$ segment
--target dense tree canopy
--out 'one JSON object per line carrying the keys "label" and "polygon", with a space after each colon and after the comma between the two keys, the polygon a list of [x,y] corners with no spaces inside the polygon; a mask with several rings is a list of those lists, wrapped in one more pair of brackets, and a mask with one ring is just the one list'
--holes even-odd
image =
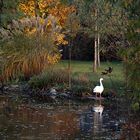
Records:
{"label": "dense tree canopy", "polygon": [[125,5],[124,5],[127,11],[129,11],[129,24],[127,29],[127,33],[125,34],[126,38],[127,39],[129,43],[129,47],[127,49],[123,50],[122,56],[123,56],[124,61],[126,65],[126,73],[127,82],[128,86],[136,90],[134,96],[135,98],[140,99],[140,98],[136,98],[138,97],[137,91],[138,93],[140,89],[140,78],[139,74],[140,64],[140,42],[139,44],[140,36],[140,7],[139,9],[140,1],[138,0],[135,1],[133,0],[131,1]]}

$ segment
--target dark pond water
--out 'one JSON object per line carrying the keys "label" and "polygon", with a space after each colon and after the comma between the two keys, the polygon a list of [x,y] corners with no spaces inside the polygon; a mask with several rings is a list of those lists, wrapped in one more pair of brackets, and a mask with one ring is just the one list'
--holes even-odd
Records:
{"label": "dark pond water", "polygon": [[[98,101],[94,102],[92,101],[84,103],[72,103],[69,101],[63,105],[53,104],[18,104],[12,101],[6,97],[0,97],[0,140],[115,140],[122,139],[123,132],[122,129],[127,120],[128,110],[121,108],[122,104],[120,104],[116,101],[107,102],[103,101]],[[103,111],[102,114],[98,112]],[[129,136],[128,139],[132,139]]]}

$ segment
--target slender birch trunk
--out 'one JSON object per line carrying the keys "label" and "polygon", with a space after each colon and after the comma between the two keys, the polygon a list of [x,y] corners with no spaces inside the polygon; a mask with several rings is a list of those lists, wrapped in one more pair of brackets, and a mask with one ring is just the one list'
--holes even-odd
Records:
{"label": "slender birch trunk", "polygon": [[68,77],[69,89],[71,89],[71,49],[72,45],[71,47],[72,44],[70,42],[69,49],[69,56],[68,69],[68,73],[69,71]]}
{"label": "slender birch trunk", "polygon": [[100,34],[98,33],[97,39],[98,37],[97,41],[98,39],[97,44],[97,66],[100,67]]}
{"label": "slender birch trunk", "polygon": [[[93,72],[96,72],[97,70],[97,23],[95,23],[95,33],[94,46],[94,59]],[[95,17],[97,17],[97,9],[95,9]]]}
{"label": "slender birch trunk", "polygon": [[97,36],[95,34],[94,47],[94,72],[98,71],[97,70]]}
{"label": "slender birch trunk", "polygon": [[[70,37],[69,44],[69,56],[68,69],[69,74],[68,75],[68,79],[69,89],[71,89],[72,85],[71,72],[71,65],[72,51],[72,43],[73,45],[72,37]],[[72,22],[70,18],[70,33],[72,33]]]}

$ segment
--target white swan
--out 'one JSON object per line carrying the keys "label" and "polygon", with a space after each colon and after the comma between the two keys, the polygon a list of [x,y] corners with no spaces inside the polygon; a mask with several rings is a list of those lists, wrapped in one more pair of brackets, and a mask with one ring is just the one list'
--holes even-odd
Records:
{"label": "white swan", "polygon": [[100,86],[96,86],[93,90],[94,93],[96,93],[96,97],[97,97],[97,93],[100,93],[100,97],[101,99],[101,95],[104,89],[102,82],[103,78],[100,78]]}

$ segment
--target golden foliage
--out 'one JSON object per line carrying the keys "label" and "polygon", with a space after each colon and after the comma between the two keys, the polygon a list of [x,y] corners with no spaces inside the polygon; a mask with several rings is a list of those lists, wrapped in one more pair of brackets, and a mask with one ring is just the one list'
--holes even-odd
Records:
{"label": "golden foliage", "polygon": [[25,14],[25,18],[23,18],[18,21],[13,21],[12,25],[8,25],[10,26],[8,27],[12,29],[13,34],[6,32],[6,35],[2,33],[2,39],[3,37],[4,36],[10,36],[10,41],[6,42],[6,44],[2,51],[1,56],[3,57],[4,61],[3,73],[4,77],[8,80],[10,77],[14,77],[21,73],[23,73],[25,77],[29,77],[35,74],[38,74],[44,70],[48,65],[52,65],[58,62],[61,57],[60,53],[58,50],[58,46],[61,44],[65,45],[69,43],[65,40],[65,35],[61,32],[62,28],[67,20],[69,14],[75,10],[74,7],[70,6],[63,5],[59,0],[27,0],[29,1],[24,1],[19,3],[19,9]]}
{"label": "golden foliage", "polygon": [[[24,28],[23,32],[29,37],[32,35],[38,34],[40,36],[45,36],[46,38],[51,35],[51,36],[53,40],[55,45],[57,45],[57,46],[62,44],[64,45],[68,44],[68,41],[65,40],[65,36],[62,32],[61,34],[61,26],[60,26],[56,23],[57,21],[55,17],[53,16],[47,16],[49,17],[45,19],[38,17],[36,21],[36,18],[30,18],[30,20],[27,18],[22,19],[19,24],[22,23],[22,25]],[[39,26],[37,27],[35,23],[34,24],[35,20]]]}
{"label": "golden foliage", "polygon": [[55,40],[57,45],[63,44],[64,45],[68,44],[68,40],[67,42],[64,38],[65,38],[65,35],[63,34],[58,33],[60,34],[56,33],[55,33],[55,38],[56,36]]}
{"label": "golden foliage", "polygon": [[36,11],[38,11],[39,16],[43,18],[49,15],[55,16],[57,18],[58,22],[61,26],[63,26],[69,14],[75,10],[76,9],[72,6],[68,6],[64,5],[58,0],[41,0],[38,2],[37,3],[37,8],[36,5],[35,0],[29,0],[26,2],[21,2],[19,5],[19,9],[27,16],[28,16],[34,17],[36,15]]}
{"label": "golden foliage", "polygon": [[55,7],[49,8],[49,11],[48,9],[49,14],[53,15],[53,16],[57,17],[58,20],[60,25],[63,26],[65,23],[67,19],[69,14],[73,12],[75,9],[73,6],[65,7],[67,6],[63,5],[58,1],[57,0]]}
{"label": "golden foliage", "polygon": [[21,9],[24,13],[26,16],[35,16],[35,5],[34,0],[30,0],[26,2],[21,2],[19,5],[19,9]]}
{"label": "golden foliage", "polygon": [[61,28],[59,30],[58,26],[55,21],[53,16],[48,16],[48,18],[44,19],[42,23],[42,18],[25,18],[16,23],[17,27],[21,27],[23,31],[17,33],[18,28],[17,29],[15,25],[13,31],[13,33],[15,29],[15,34],[7,43],[7,39],[4,46],[1,51],[1,55],[4,61],[3,74],[7,81],[10,78],[16,77],[18,74],[23,73],[25,77],[29,77],[35,74],[39,74],[41,72],[47,67],[56,63],[60,60],[61,56],[59,51],[58,50],[58,45],[62,44],[66,44],[66,41],[63,39],[65,38],[64,34],[60,34]]}

